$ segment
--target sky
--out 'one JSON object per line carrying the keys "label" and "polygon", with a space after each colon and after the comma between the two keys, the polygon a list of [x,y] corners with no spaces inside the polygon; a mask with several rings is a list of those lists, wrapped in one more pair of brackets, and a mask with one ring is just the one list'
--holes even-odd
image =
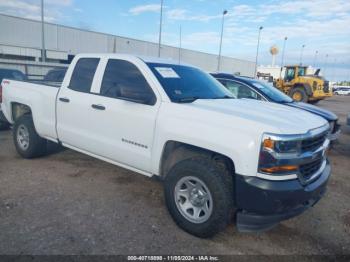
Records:
{"label": "sky", "polygon": [[[258,64],[267,65],[271,64],[272,57],[269,51],[271,46],[276,45],[279,50],[276,59],[276,64],[281,64],[282,51],[285,37],[287,37],[285,52],[285,64],[292,64],[299,63],[302,51],[302,63],[322,68],[326,77],[330,80],[350,80],[350,0],[249,0],[164,0],[162,43],[173,46],[179,46],[180,25],[182,29],[182,47],[203,52],[218,54],[223,10],[227,10],[224,20],[224,28],[222,50],[222,55],[246,60],[255,61],[259,29],[262,25]],[[160,0],[45,0],[45,21],[101,32],[155,42],[158,41],[159,32]],[[40,0],[0,0],[0,13],[40,20]]]}

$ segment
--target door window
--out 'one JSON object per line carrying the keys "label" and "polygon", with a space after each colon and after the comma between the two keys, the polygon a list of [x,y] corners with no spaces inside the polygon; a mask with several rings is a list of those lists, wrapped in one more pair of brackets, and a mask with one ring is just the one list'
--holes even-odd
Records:
{"label": "door window", "polygon": [[227,81],[226,84],[227,89],[237,98],[246,98],[259,100],[263,100],[262,96],[256,92],[256,91],[249,87],[243,84],[233,81]]}
{"label": "door window", "polygon": [[147,82],[143,75],[137,67],[133,64],[127,61],[115,59],[110,59],[107,64],[103,78],[100,93],[100,95],[113,98],[119,98],[142,103],[147,100],[151,102],[146,104],[155,104],[155,96],[151,88]]}
{"label": "door window", "polygon": [[82,58],[80,59],[79,59],[75,66],[71,79],[70,83],[69,88],[76,91],[88,93],[90,92],[91,87],[97,67],[99,62],[99,58]]}
{"label": "door window", "polygon": [[295,73],[295,69],[293,68],[287,68],[285,76],[285,81],[289,82],[294,79]]}

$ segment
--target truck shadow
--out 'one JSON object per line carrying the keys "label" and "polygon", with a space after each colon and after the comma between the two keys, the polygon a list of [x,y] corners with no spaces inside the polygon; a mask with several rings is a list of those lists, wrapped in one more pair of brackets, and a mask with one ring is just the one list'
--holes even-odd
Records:
{"label": "truck shadow", "polygon": [[48,140],[47,147],[47,155],[56,155],[54,154],[60,153],[67,150],[67,149],[60,145],[56,143],[49,141]]}

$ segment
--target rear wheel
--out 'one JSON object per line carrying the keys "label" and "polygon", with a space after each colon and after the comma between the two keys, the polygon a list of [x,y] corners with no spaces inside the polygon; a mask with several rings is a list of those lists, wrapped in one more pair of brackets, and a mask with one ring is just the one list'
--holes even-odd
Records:
{"label": "rear wheel", "polygon": [[22,115],[15,123],[13,129],[13,134],[14,142],[17,152],[24,158],[33,158],[45,155],[47,148],[47,141],[39,136],[36,131],[34,125],[31,115]]}
{"label": "rear wheel", "polygon": [[308,96],[305,91],[304,88],[298,87],[296,88],[294,88],[290,91],[289,96],[294,100],[298,102],[307,102],[308,100]]}
{"label": "rear wheel", "polygon": [[198,237],[210,237],[223,230],[230,222],[233,212],[233,187],[232,178],[227,178],[228,174],[222,170],[213,162],[199,158],[191,158],[178,163],[171,169],[164,182],[164,186],[165,198],[168,210],[175,221],[182,229]]}

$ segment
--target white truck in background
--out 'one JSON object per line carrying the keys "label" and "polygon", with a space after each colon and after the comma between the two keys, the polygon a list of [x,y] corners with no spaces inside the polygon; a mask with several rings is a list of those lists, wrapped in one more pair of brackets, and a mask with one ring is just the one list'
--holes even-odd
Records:
{"label": "white truck in background", "polygon": [[209,237],[222,230],[235,219],[239,231],[255,231],[268,229],[281,221],[298,215],[316,203],[324,194],[330,174],[330,167],[326,155],[329,125],[326,120],[305,111],[277,104],[247,99],[236,99],[214,78],[197,68],[175,62],[142,58],[130,55],[110,54],[77,55],[70,65],[60,88],[51,86],[4,79],[1,85],[3,114],[13,126],[14,143],[19,154],[26,159],[45,155],[47,140],[53,141],[66,147],[148,176],[158,176],[163,180],[166,204],[171,215],[181,228],[199,237]]}

